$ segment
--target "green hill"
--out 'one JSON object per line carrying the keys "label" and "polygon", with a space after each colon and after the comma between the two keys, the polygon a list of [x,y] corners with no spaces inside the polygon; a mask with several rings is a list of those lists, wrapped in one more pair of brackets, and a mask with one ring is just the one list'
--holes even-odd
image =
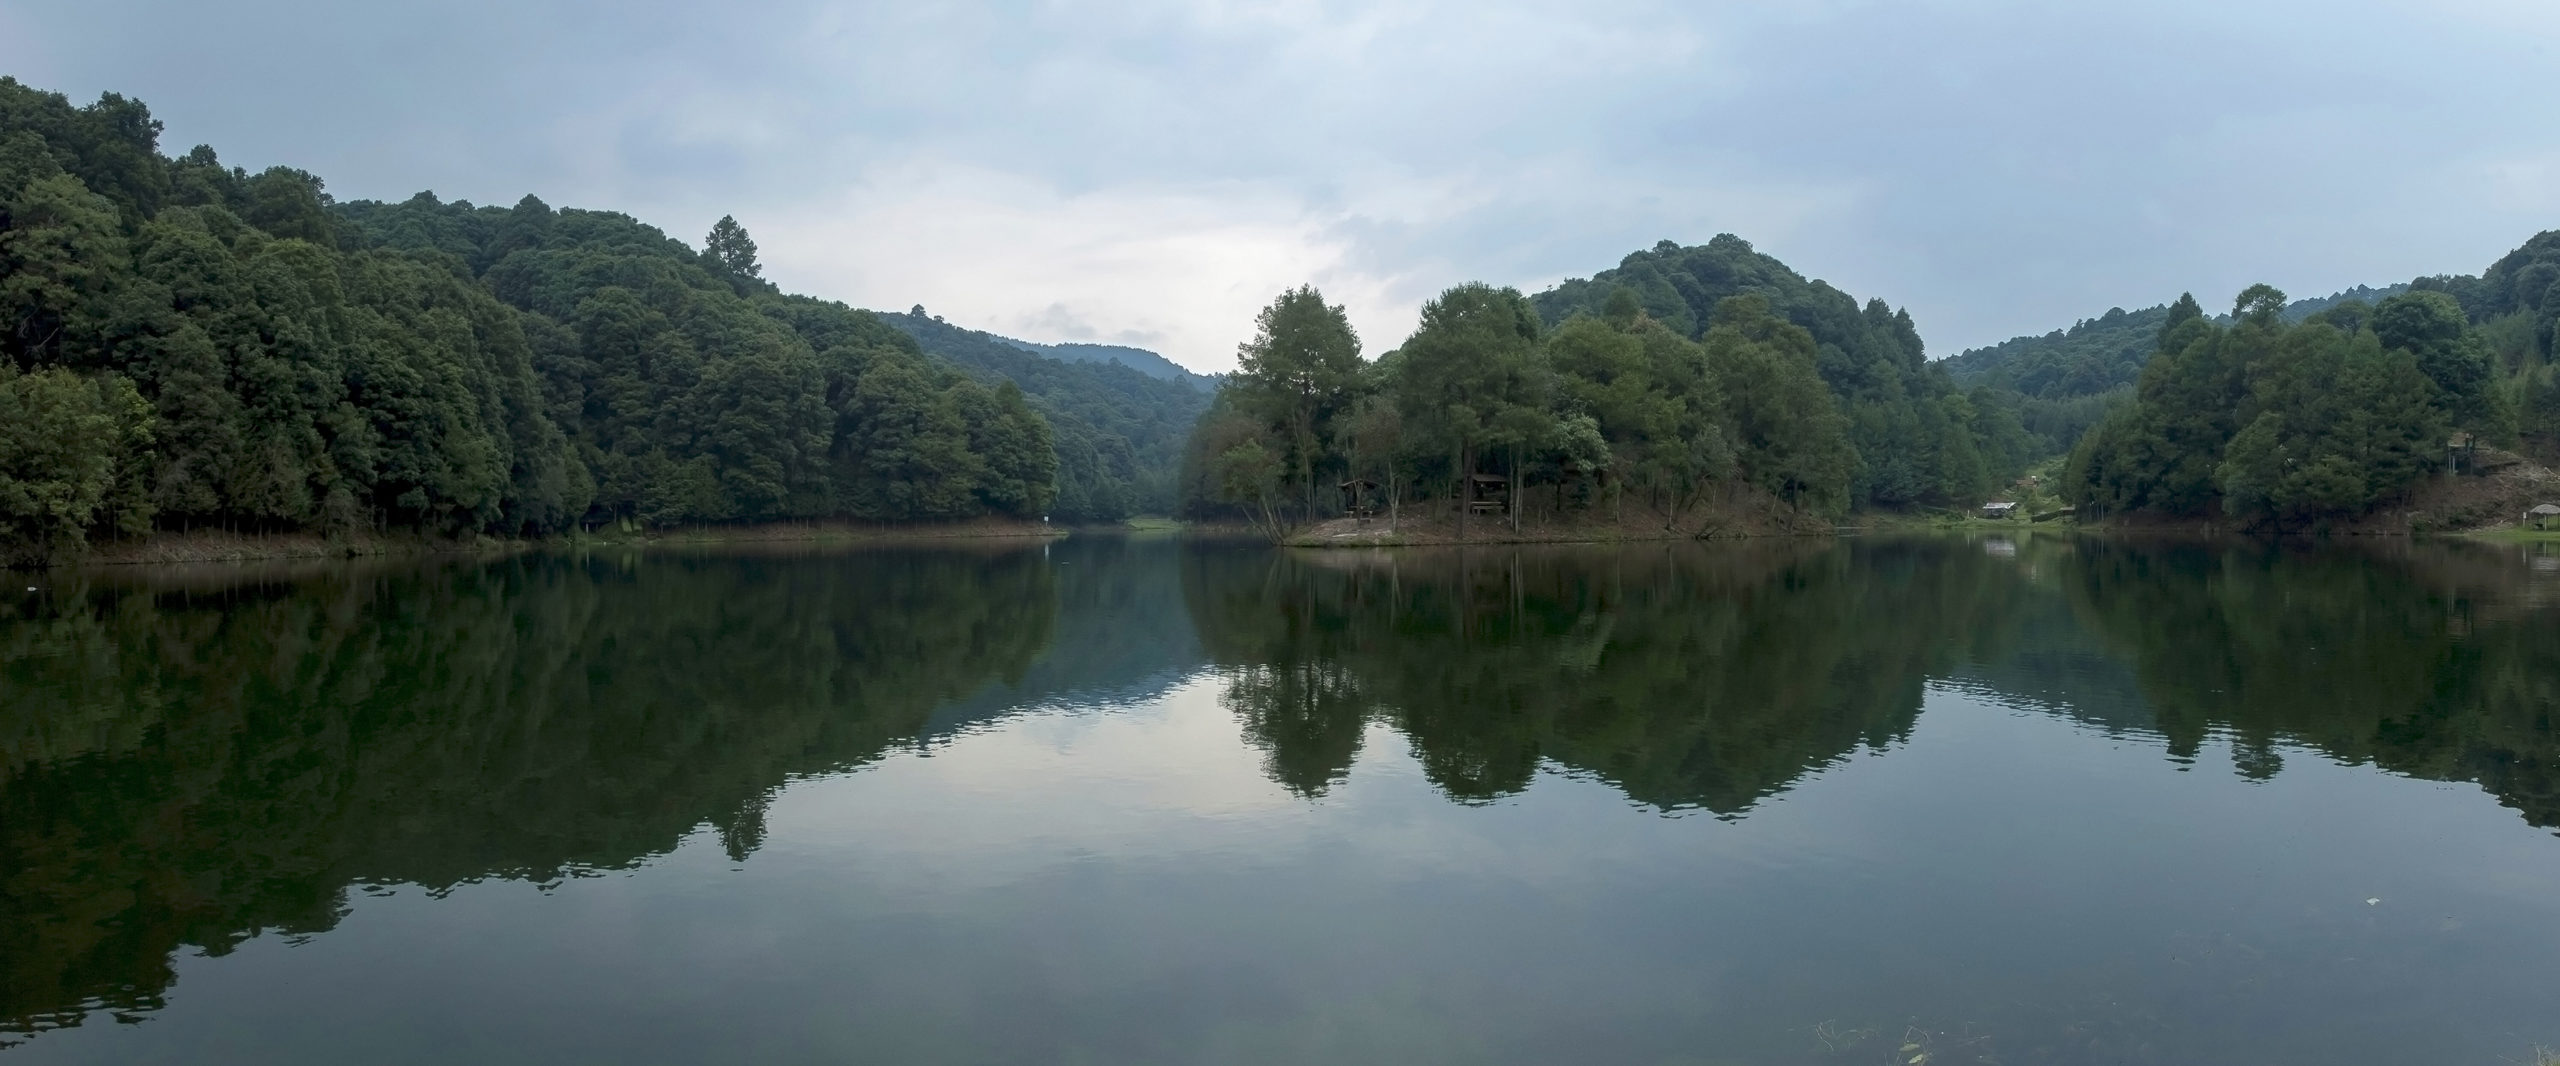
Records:
{"label": "green hill", "polygon": [[1197,386],[1205,392],[1214,390],[1214,379],[1194,373],[1156,352],[1128,346],[1081,343],[1065,343],[1047,344],[1010,338],[1000,338],[1029,352],[1070,362],[1115,363],[1134,369],[1150,377]]}
{"label": "green hill", "polygon": [[1587,279],[1569,280],[1531,298],[1542,320],[1552,327],[1577,314],[1601,316],[1614,292],[1628,290],[1646,316],[1693,340],[1705,336],[1719,302],[1735,296],[1760,295],[1776,315],[1809,332],[1816,345],[1816,368],[1848,421],[1857,460],[1850,496],[1857,506],[1897,508],[1920,504],[1964,503],[2017,475],[2028,447],[2012,413],[1990,392],[1968,397],[1942,367],[1927,360],[1920,335],[1910,315],[1876,298],[1861,302],[1823,281],[1809,279],[1735,235],[1725,234],[1693,248],[1662,241]]}
{"label": "green hill", "polygon": [[[1060,463],[1057,514],[1070,521],[1114,521],[1136,514],[1170,514],[1175,508],[1175,487],[1184,441],[1212,397],[1214,383],[1142,350],[1092,345],[1038,345],[949,324],[917,307],[905,313],[881,313],[879,319],[914,340],[921,350],[988,378],[1012,381],[1052,423]],[[1173,369],[1177,376],[1156,375],[1120,359],[1072,359],[1044,354],[1066,349],[1092,353],[1137,353]]]}
{"label": "green hill", "polygon": [[224,164],[210,146],[164,156],[147,106],[111,93],[86,106],[0,77],[0,561],[74,554],[89,539],[191,529],[325,533],[366,529],[525,536],[609,523],[713,523],[829,519],[916,523],[993,517],[1111,520],[1165,504],[1169,445],[1206,401],[1189,381],[1147,377],[1136,349],[1070,352],[1117,362],[1063,362],[1008,346],[977,361],[937,357],[871,312],[781,291],[763,278],[748,233],[726,218],[697,249],[625,214],[553,207],[529,195],[510,208],[441,200],[428,192],[397,203],[334,201],[318,176],[283,166],[253,174]]}
{"label": "green hill", "polygon": [[[2133,384],[2156,348],[2160,328],[2168,321],[2168,303],[2131,311],[2112,307],[2104,314],[2040,336],[2022,336],[1955,355],[1942,362],[1950,374],[1962,384],[1988,384],[2011,389],[2031,398],[2062,399],[2100,394]],[[2283,311],[2282,320],[2295,323],[2351,299],[2373,304],[2409,289],[2408,283],[2376,288],[2361,286],[2324,297],[2294,301]]]}

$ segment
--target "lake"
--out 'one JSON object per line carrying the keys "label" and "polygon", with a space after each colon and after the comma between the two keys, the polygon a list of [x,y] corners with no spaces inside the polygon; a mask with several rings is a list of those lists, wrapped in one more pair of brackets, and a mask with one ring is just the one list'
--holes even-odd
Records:
{"label": "lake", "polygon": [[2414,1063],[2526,1063],[2560,1035],[2560,560],[2549,548],[2393,542],[2319,548],[2058,538],[1863,539],[1315,554],[1205,541],[1081,536],[1050,544],[623,554],[17,575],[0,598],[0,1044],[0,1063]]}

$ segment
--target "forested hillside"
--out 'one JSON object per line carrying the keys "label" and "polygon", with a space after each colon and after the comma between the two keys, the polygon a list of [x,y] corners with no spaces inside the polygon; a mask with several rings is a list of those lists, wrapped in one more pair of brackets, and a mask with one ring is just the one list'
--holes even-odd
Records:
{"label": "forested hillside", "polygon": [[[2560,318],[2560,232],[2542,232],[2479,275],[2421,277],[2409,283],[2287,304],[2280,292],[2261,284],[2241,294],[2231,314],[2209,319],[2190,295],[2171,307],[2108,316],[2044,338],[2023,338],[1963,356],[1971,372],[2029,387],[2053,367],[2142,358],[2138,380],[2072,450],[2063,488],[2087,513],[2226,518],[2256,528],[2291,530],[2349,521],[2406,500],[2433,471],[2477,464],[2483,446],[2512,446],[2547,459],[2560,458],[2560,372],[2554,369],[2554,322]],[[2047,391],[2068,390],[2072,376],[2047,377]]]}
{"label": "forested hillside", "polygon": [[1925,356],[1921,337],[1909,314],[1874,298],[1861,303],[1823,281],[1808,279],[1729,233],[1693,248],[1666,241],[1626,257],[1616,269],[1564,283],[1532,299],[1545,325],[1559,326],[1575,313],[1598,315],[1617,290],[1628,290],[1645,316],[1690,341],[1704,339],[1719,303],[1735,295],[1758,294],[1777,316],[1807,331],[1815,342],[1815,367],[1845,420],[1854,454],[1847,498],[1857,507],[1901,508],[1922,504],[1966,504],[2015,476],[2033,451],[2006,396],[1995,390],[1964,391]]}
{"label": "forested hillside", "polygon": [[2490,361],[2493,373],[2505,378],[2501,399],[2514,416],[2516,434],[2522,444],[2549,460],[2560,461],[2560,230],[2542,232],[2494,263],[2481,275],[2419,278],[2413,287],[2446,293],[2459,304]]}
{"label": "forested hillside", "polygon": [[1725,234],[1698,248],[1665,243],[1627,257],[1618,268],[1532,297],[1480,284],[1459,285],[1424,306],[1419,327],[1397,348],[1367,362],[1343,312],[1308,287],[1283,294],[1263,315],[1190,448],[1184,504],[1195,513],[1236,507],[1275,527],[1336,511],[1335,479],[1376,481],[1394,506],[1410,495],[1452,515],[1468,478],[1497,476],[1562,519],[1582,511],[1619,522],[1630,498],[1672,526],[1702,503],[1768,501],[1789,513],[1820,520],[1857,508],[1969,505],[2015,477],[2032,444],[1997,393],[1964,394],[1926,357],[1911,317],[1875,300],[1864,305]]}
{"label": "forested hillside", "polygon": [[1007,342],[1030,352],[1069,362],[1120,364],[1154,378],[1196,386],[1204,395],[1214,389],[1214,381],[1209,377],[1192,372],[1157,353],[1134,347],[1075,342],[1059,343],[1041,343],[1003,337]]}
{"label": "forested hillside", "polygon": [[[926,352],[992,378],[1014,382],[1052,423],[1059,462],[1057,515],[1073,521],[1114,521],[1136,514],[1171,514],[1175,507],[1175,486],[1184,441],[1211,398],[1209,380],[1182,370],[1153,353],[1099,346],[1038,345],[947,324],[918,306],[903,314],[881,313],[880,319],[913,339]],[[1128,351],[1151,357],[1173,373],[1150,373],[1117,358]],[[1071,361],[1039,354],[1072,348],[1087,358]],[[1112,353],[1113,359],[1093,358],[1096,352]]]}
{"label": "forested hillside", "polygon": [[931,357],[869,312],[780,292],[760,278],[751,239],[726,218],[698,252],[622,214],[552,208],[529,196],[511,209],[441,202],[427,193],[398,204],[332,202],[318,177],[282,166],[254,174],[223,165],[207,146],[172,159],[158,151],[159,126],[142,103],[111,94],[86,106],[0,78],[0,556],[45,557],[98,537],[210,526],[258,532],[386,528],[528,536],[604,521],[717,522],[838,517],[903,522],[1049,514],[1058,466],[1050,424],[1012,383],[990,384]]}
{"label": "forested hillside", "polygon": [[[2160,332],[2170,316],[2168,303],[2133,311],[2112,307],[2104,314],[2040,336],[2023,336],[1949,357],[1941,363],[1956,382],[1967,387],[1986,386],[2019,394],[2014,401],[2021,421],[2036,438],[2038,457],[2064,453],[2114,406],[2130,400],[2135,382],[2155,351]],[[2361,286],[2325,297],[2294,301],[2280,315],[2281,320],[2293,324],[2346,301],[2377,302],[2409,289],[2404,283],[2378,289]]]}
{"label": "forested hillside", "polygon": [[[2165,303],[2135,311],[2112,307],[2104,314],[2040,336],[2023,336],[1949,357],[1942,364],[1961,385],[1991,384],[2035,398],[2060,399],[2093,395],[2132,385],[2154,352],[2159,332],[2169,318],[2170,305]],[[2399,284],[2378,288],[2360,286],[2324,297],[2291,301],[2279,315],[2281,322],[2296,323],[2345,302],[2377,303],[2408,290],[2411,285]]]}

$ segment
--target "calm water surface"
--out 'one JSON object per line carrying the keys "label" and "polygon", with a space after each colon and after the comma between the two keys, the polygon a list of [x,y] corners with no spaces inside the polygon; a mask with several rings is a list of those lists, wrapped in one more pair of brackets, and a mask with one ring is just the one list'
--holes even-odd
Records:
{"label": "calm water surface", "polygon": [[0,594],[0,1045],[0,1064],[142,1062],[1689,1063],[2504,1063],[2560,1039],[2560,555],[2455,544],[2312,550],[2055,540],[1940,540],[1311,556],[1180,541],[1079,538],[1043,548],[527,558],[500,562],[58,575]]}

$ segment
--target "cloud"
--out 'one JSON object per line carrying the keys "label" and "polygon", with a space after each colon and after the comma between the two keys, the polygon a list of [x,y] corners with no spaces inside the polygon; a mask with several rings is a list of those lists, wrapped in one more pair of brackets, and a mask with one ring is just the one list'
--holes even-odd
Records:
{"label": "cloud", "polygon": [[1144,338],[1187,365],[1216,368],[1230,361],[1237,329],[1279,290],[1314,277],[1374,308],[1386,303],[1376,279],[1345,264],[1343,244],[1324,236],[1324,221],[1278,190],[1237,185],[1129,186],[1074,193],[1028,177],[948,162],[916,161],[883,168],[853,188],[741,218],[757,236],[769,275],[788,288],[834,296],[863,306],[902,307],[919,302],[951,321],[1036,334],[1028,339],[1077,340]]}
{"label": "cloud", "polygon": [[[2301,293],[2483,265],[2553,219],[2551,135],[2560,107],[2559,29],[2543,0],[2389,0],[2048,4],[2003,0],[1567,4],[1488,0],[1239,0],[943,5],[794,0],[714,8],[666,0],[520,5],[478,0],[315,12],[292,0],[29,0],[0,11],[0,68],[81,97],[112,88],[152,102],[175,148],[209,141],[237,164],[291,163],[321,173],[340,196],[399,198],[417,190],[504,204],[529,191],[557,205],[621,209],[691,240],[723,213],[746,222],[786,287],[872,307],[926,306],[969,326],[1146,344],[1204,371],[1228,367],[1257,309],[1283,287],[1312,281],[1349,308],[1372,353],[1400,342],[1422,300],[1461,280],[1537,286],[1597,271],[1664,237],[1692,244],[1727,230],[1853,293],[1909,306],[1936,354],[2194,290],[2214,296],[2262,279]],[[250,53],[295,56],[291,63],[237,63]]]}
{"label": "cloud", "polygon": [[[1411,330],[1422,302],[1450,285],[1473,279],[1538,288],[1564,275],[1545,267],[1557,239],[1580,240],[1589,271],[1667,235],[1703,240],[1720,226],[1783,235],[1858,198],[1855,188],[1762,188],[1697,180],[1670,198],[1574,166],[1550,163],[1460,178],[1376,171],[1315,196],[1285,181],[1125,184],[1074,192],[1035,176],[946,161],[909,160],[879,167],[848,188],[739,218],[757,237],[768,275],[786,288],[892,310],[921,303],[951,321],[1041,340],[1096,340],[1150,347],[1198,370],[1228,370],[1258,311],[1282,290],[1310,282],[1347,309],[1370,355],[1390,349]],[[1602,207],[1564,207],[1595,196]]]}

